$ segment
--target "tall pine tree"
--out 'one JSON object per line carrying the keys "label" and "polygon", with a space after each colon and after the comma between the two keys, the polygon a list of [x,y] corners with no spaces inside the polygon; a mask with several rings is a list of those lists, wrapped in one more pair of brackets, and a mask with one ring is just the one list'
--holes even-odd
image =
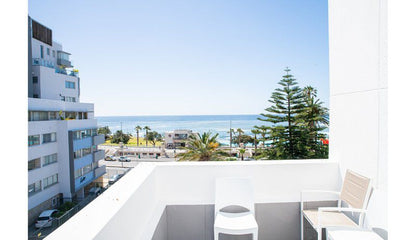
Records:
{"label": "tall pine tree", "polygon": [[286,67],[285,71],[286,73],[279,82],[280,87],[274,90],[269,101],[272,105],[264,110],[269,113],[263,113],[260,115],[264,118],[259,118],[259,120],[264,121],[271,122],[270,133],[271,147],[268,151],[267,157],[277,159],[290,159],[301,158],[305,155],[300,138],[301,140],[302,131],[298,125],[299,119],[299,114],[305,109],[303,94],[296,81],[290,73],[290,69]]}

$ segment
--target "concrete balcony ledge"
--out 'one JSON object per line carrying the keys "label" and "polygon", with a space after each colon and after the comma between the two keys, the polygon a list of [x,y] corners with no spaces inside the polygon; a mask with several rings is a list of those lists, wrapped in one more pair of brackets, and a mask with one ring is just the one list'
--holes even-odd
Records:
{"label": "concrete balcony ledge", "polygon": [[106,166],[104,165],[95,169],[94,170],[94,178],[96,178],[100,177],[106,173]]}
{"label": "concrete balcony ledge", "polygon": [[105,142],[105,138],[104,134],[100,134],[93,137],[93,145],[97,145],[101,144]]}
{"label": "concrete balcony ledge", "polygon": [[[169,235],[169,239],[211,239],[210,231],[212,227],[205,219],[212,219],[215,190],[215,179],[219,177],[248,177],[252,178],[254,188],[256,207],[260,224],[259,235],[261,239],[270,239],[264,236],[277,236],[279,230],[286,229],[284,233],[279,234],[287,239],[298,239],[299,234],[299,211],[300,191],[306,189],[340,190],[341,178],[338,163],[327,160],[281,160],[279,161],[191,162],[142,163],[132,170],[65,224],[46,238],[49,239],[60,239],[65,238],[82,239],[168,239],[162,236]],[[282,224],[280,229],[275,227],[277,219],[284,219],[290,215],[290,221]],[[172,220],[173,215],[183,219],[188,224],[179,224]],[[200,231],[203,236],[191,235]],[[325,198],[317,198],[313,201],[319,201]],[[283,216],[279,211],[285,209]],[[179,208],[180,212],[172,215]]]}
{"label": "concrete balcony ledge", "polygon": [[98,150],[93,153],[94,155],[94,160],[95,162],[100,160],[104,159],[105,155],[105,151],[103,150]]}

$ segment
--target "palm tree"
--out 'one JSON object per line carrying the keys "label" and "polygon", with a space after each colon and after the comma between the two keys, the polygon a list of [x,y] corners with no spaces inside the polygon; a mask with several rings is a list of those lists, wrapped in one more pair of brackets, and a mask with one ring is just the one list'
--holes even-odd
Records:
{"label": "palm tree", "polygon": [[244,149],[240,149],[239,152],[241,157],[241,161],[245,160],[244,159],[244,154],[246,150]]}
{"label": "palm tree", "polygon": [[232,145],[233,133],[234,135],[235,131],[233,128],[230,128],[230,130],[226,132],[230,134],[230,150],[231,152]]}
{"label": "palm tree", "polygon": [[149,128],[151,127],[146,126],[142,129],[146,131],[146,137],[145,135],[146,143],[146,148],[148,145],[148,140],[147,135],[148,137],[148,131],[152,130]]}
{"label": "palm tree", "polygon": [[217,140],[218,134],[212,135],[211,132],[204,132],[202,135],[198,133],[197,135],[190,135],[186,145],[183,149],[187,150],[186,152],[178,154],[177,157],[179,157],[179,161],[189,160],[190,161],[212,161],[221,160],[228,155],[219,148],[219,144]]}
{"label": "palm tree", "polygon": [[241,140],[241,135],[245,132],[240,128],[239,127],[236,131],[238,134],[238,146],[240,146]]}
{"label": "palm tree", "polygon": [[141,128],[138,124],[135,128],[137,135],[137,146],[139,146],[139,131],[142,130],[142,126]]}
{"label": "palm tree", "polygon": [[255,150],[255,154],[257,151],[257,134],[258,134],[262,133],[257,129],[252,129],[251,131],[254,135],[254,140]]}

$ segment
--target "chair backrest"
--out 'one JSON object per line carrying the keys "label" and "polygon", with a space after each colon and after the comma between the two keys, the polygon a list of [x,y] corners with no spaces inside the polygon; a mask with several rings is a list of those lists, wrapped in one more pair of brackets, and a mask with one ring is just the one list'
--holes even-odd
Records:
{"label": "chair backrest", "polygon": [[371,180],[368,178],[358,174],[350,170],[347,170],[346,173],[343,184],[340,196],[340,200],[344,201],[354,208],[363,209],[367,208],[368,201],[371,190]]}
{"label": "chair backrest", "polygon": [[251,179],[247,178],[216,178],[215,199],[215,215],[222,209],[229,206],[239,206],[245,208],[254,214],[254,199],[253,188]]}

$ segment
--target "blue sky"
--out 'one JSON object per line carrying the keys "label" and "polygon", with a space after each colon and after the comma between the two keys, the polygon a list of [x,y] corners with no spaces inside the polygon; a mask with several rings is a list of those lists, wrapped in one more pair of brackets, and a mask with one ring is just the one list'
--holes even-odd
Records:
{"label": "blue sky", "polygon": [[301,86],[311,85],[317,88],[319,96],[328,107],[329,95],[328,66],[328,33],[327,0],[295,0],[253,1],[232,0],[222,1],[128,1],[124,0],[112,1],[56,1],[47,0],[39,1],[29,0],[29,16],[52,29],[54,40],[63,44],[64,50],[72,53],[71,60],[75,68],[79,69],[81,81],[81,102],[95,102],[95,116],[162,115],[236,114],[259,114],[269,105],[268,100],[284,72],[284,68],[288,66]]}

